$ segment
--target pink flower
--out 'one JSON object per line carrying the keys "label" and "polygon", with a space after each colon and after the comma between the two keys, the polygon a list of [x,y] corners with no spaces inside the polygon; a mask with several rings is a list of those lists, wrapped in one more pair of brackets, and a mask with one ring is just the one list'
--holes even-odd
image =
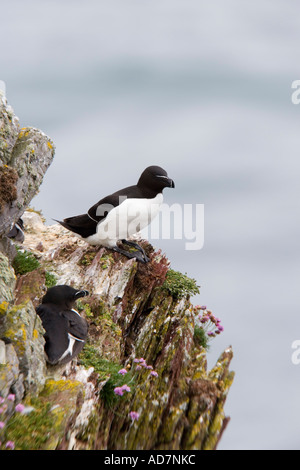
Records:
{"label": "pink flower", "polygon": [[0,404],[3,404],[5,400],[4,398],[0,397]]}
{"label": "pink flower", "polygon": [[8,449],[12,449],[12,451],[15,447],[15,445],[13,441],[7,441],[5,447]]}
{"label": "pink flower", "polygon": [[151,376],[158,377],[158,373],[156,371],[152,370],[150,373]]}
{"label": "pink flower", "polygon": [[224,331],[224,327],[222,325],[218,325],[218,329],[220,332]]}
{"label": "pink flower", "polygon": [[206,323],[209,319],[209,317],[207,316],[203,316],[200,321],[202,323]]}
{"label": "pink flower", "polygon": [[5,425],[6,424],[2,421],[0,421],[0,429],[3,429]]}
{"label": "pink flower", "polygon": [[[14,394],[10,394],[7,396],[7,400],[14,401],[15,401],[15,395]],[[12,441],[7,441],[10,442]]]}
{"label": "pink flower", "polygon": [[140,370],[143,368],[139,365],[137,365],[136,368],[136,370]]}
{"label": "pink flower", "polygon": [[118,374],[125,375],[127,372],[128,371],[124,368],[123,368],[117,372],[120,373]]}
{"label": "pink flower", "polygon": [[24,411],[25,407],[23,404],[19,403],[17,406],[16,404],[15,411],[18,412],[22,413]]}
{"label": "pink flower", "polygon": [[123,385],[121,386],[123,387],[119,387],[124,391],[129,392],[131,391],[130,387],[126,384],[125,384]]}
{"label": "pink flower", "polygon": [[133,421],[138,419],[139,417],[139,413],[134,411],[131,411],[129,414],[129,415],[132,420]]}
{"label": "pink flower", "polygon": [[116,387],[114,390],[114,392],[116,395],[123,396],[124,391],[123,390],[121,387]]}

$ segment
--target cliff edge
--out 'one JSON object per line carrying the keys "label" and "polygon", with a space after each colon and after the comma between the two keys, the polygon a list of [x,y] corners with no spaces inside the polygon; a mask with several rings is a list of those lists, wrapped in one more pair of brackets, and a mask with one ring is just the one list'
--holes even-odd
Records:
{"label": "cliff edge", "polygon": [[[0,403],[0,439],[3,448],[30,449],[51,449],[196,450],[216,448],[229,419],[224,413],[224,404],[234,376],[229,368],[233,353],[230,347],[222,353],[215,366],[208,372],[206,360],[207,334],[204,323],[209,320],[218,325],[212,314],[203,307],[193,306],[190,299],[199,290],[195,281],[171,269],[168,259],[145,240],[140,241],[151,261],[146,265],[103,248],[89,246],[57,224],[46,226],[40,214],[27,208],[42,182],[43,177],[54,156],[54,146],[51,140],[40,131],[32,128],[20,128],[18,120],[4,98],[0,96]],[[43,328],[35,309],[49,286],[65,284],[90,291],[90,296],[77,301],[77,309],[89,322],[89,340],[78,358],[65,366],[50,366],[45,362]],[[25,241],[19,245],[6,236],[21,215],[24,223]]]}

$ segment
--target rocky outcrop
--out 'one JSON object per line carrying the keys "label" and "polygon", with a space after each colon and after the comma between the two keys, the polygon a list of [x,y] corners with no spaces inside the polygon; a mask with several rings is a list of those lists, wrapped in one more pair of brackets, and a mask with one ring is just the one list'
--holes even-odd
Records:
{"label": "rocky outcrop", "polygon": [[[171,270],[168,259],[144,240],[140,241],[150,259],[149,264],[142,264],[105,249],[89,246],[57,224],[46,226],[40,215],[33,211],[26,211],[23,215],[26,239],[10,262],[11,242],[4,237],[0,254],[0,398],[3,403],[0,419],[5,424],[0,431],[2,442],[13,442],[16,449],[157,449],[201,450],[215,448],[228,421],[224,413],[224,405],[234,374],[229,370],[232,353],[231,347],[223,352],[213,370],[207,371],[205,341],[207,337],[198,320],[199,308],[193,306],[189,297],[197,290],[196,282]],[[87,343],[77,360],[64,366],[50,366],[46,364],[43,352],[44,342],[42,325],[33,308],[38,305],[47,287],[57,284],[66,284],[89,290],[90,296],[79,300],[76,307],[89,323],[89,335]],[[54,147],[51,141],[39,131],[30,130],[27,136],[34,147],[36,183],[41,180]],[[20,216],[30,198],[27,192],[34,170],[31,166],[27,173],[19,174],[15,184],[17,198],[3,205],[11,223]],[[10,148],[10,152],[2,150],[2,166],[12,163],[13,170],[23,166],[17,161],[29,152],[23,149],[13,161],[8,158],[13,152],[20,132],[11,114],[11,122],[7,117],[7,147],[1,143],[0,149]],[[32,132],[46,144],[33,144]],[[2,235],[8,232],[9,224],[2,222]],[[14,210],[20,198],[20,209]],[[24,176],[24,183],[17,183]]]}
{"label": "rocky outcrop", "polygon": [[54,158],[54,147],[53,143],[44,133],[37,129],[29,127],[21,128],[20,127],[18,118],[14,115],[12,108],[8,105],[6,99],[0,90],[0,200],[0,236],[9,232],[13,225],[23,213],[28,206],[33,197],[38,191],[43,179],[44,174]]}

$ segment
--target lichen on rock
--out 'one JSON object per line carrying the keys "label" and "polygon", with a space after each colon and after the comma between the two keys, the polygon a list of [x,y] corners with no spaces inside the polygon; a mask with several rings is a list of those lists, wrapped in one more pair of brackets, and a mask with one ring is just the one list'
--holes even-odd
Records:
{"label": "lichen on rock", "polygon": [[14,114],[12,108],[8,105],[6,99],[0,91],[0,206],[0,236],[9,232],[12,226],[19,218],[30,203],[32,199],[37,193],[42,182],[44,175],[52,161],[54,157],[55,148],[53,142],[40,130],[33,128],[26,128],[20,129],[18,118]]}

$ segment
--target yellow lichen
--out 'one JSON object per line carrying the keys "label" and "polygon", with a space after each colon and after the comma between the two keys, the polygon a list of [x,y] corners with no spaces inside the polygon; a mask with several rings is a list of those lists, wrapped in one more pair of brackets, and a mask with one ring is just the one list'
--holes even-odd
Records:
{"label": "yellow lichen", "polygon": [[39,335],[37,330],[35,328],[33,331],[33,338],[36,339],[37,339]]}
{"label": "yellow lichen", "polygon": [[3,301],[4,302],[0,303],[0,315],[4,315],[6,312],[9,304],[7,303],[9,302]]}

